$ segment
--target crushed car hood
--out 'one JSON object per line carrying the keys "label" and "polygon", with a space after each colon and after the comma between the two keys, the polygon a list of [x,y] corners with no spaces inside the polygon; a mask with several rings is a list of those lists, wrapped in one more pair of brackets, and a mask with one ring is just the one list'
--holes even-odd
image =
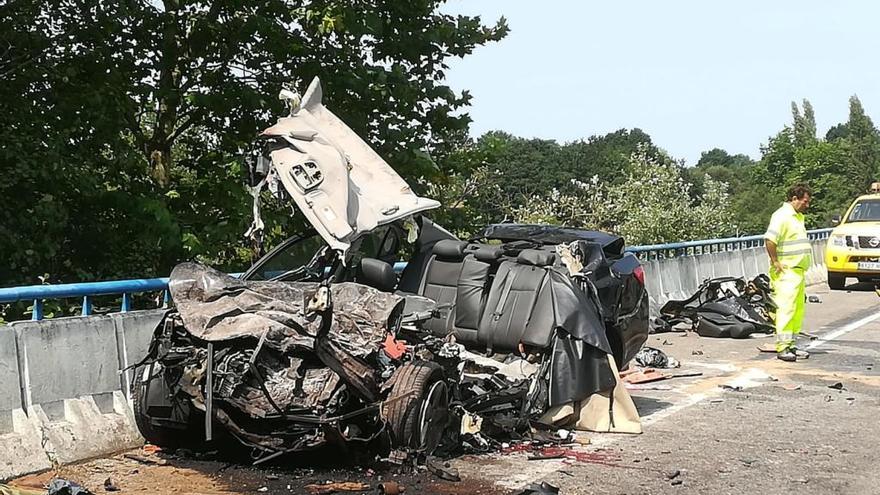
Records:
{"label": "crushed car hood", "polygon": [[332,248],[345,252],[356,237],[379,226],[440,206],[439,202],[417,196],[406,182],[378,154],[341,120],[322,104],[322,88],[316,77],[309,86],[299,107],[294,109],[289,117],[282,118],[274,125],[263,131],[263,136],[283,138],[290,145],[271,151],[270,157],[282,184],[309,221]]}
{"label": "crushed car hood", "polygon": [[[174,267],[169,280],[169,289],[186,330],[195,337],[207,341],[221,341],[244,337],[265,338],[268,345],[283,351],[294,346],[312,350],[321,323],[319,318],[312,317],[307,310],[308,304],[318,290],[319,284],[304,282],[243,281],[198,263],[183,263]],[[399,325],[404,305],[402,297],[359,284],[347,282],[334,284],[331,288],[334,310],[329,334],[332,341],[353,355],[359,356],[378,348],[389,331],[393,333]]]}

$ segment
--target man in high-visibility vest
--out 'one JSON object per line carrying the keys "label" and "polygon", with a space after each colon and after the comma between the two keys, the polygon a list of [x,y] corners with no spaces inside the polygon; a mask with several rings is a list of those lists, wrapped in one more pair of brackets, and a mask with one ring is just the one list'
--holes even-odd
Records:
{"label": "man in high-visibility vest", "polygon": [[808,209],[811,199],[811,190],[805,184],[796,184],[789,189],[785,203],[772,215],[765,237],[766,249],[770,259],[769,269],[774,301],[777,307],[775,321],[777,358],[790,363],[810,356],[808,352],[797,349],[795,340],[801,329],[804,315],[805,299],[805,273],[811,264],[812,251],[805,227],[803,213]]}

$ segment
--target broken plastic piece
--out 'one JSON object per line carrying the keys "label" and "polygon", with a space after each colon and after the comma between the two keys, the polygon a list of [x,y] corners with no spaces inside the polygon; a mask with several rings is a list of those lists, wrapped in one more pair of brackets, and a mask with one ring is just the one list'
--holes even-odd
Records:
{"label": "broken plastic piece", "polygon": [[398,360],[406,353],[407,348],[404,341],[398,341],[390,334],[388,334],[383,344],[383,348],[386,355],[391,359]]}

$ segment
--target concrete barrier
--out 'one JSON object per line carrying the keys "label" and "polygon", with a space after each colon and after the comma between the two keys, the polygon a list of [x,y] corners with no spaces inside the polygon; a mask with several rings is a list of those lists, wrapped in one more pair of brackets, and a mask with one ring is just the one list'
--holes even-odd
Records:
{"label": "concrete barrier", "polygon": [[[749,279],[768,271],[769,259],[763,246],[732,251],[726,251],[648,261],[643,262],[649,296],[651,316],[656,316],[663,304],[670,300],[682,300],[694,294],[704,280],[725,276],[743,277]],[[824,263],[824,251],[827,240],[819,240],[812,243],[813,255],[813,263],[805,276],[808,286],[826,282],[827,272]]]}
{"label": "concrete barrier", "polygon": [[118,371],[144,357],[153,330],[165,311],[157,310],[101,316],[63,318],[38,321],[16,322],[0,329],[0,480],[66,463],[106,454],[139,445],[143,441],[135,426],[129,402],[130,374]]}

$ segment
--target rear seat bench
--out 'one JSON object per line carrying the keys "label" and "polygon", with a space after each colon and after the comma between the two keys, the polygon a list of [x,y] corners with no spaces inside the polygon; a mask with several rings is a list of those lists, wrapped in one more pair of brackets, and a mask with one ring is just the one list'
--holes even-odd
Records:
{"label": "rear seat bench", "polygon": [[467,249],[468,255],[464,258],[457,285],[455,304],[455,315],[453,328],[450,329],[458,341],[465,345],[477,344],[477,337],[480,320],[484,310],[490,281],[498,268],[499,259],[504,255],[502,246],[495,246],[472,244]]}
{"label": "rear seat bench", "polygon": [[549,271],[554,264],[558,264],[558,258],[551,249],[522,249],[515,258],[506,255],[504,246],[469,243],[443,239],[435,244],[420,285],[418,295],[432,299],[438,306],[437,316],[424,323],[425,329],[437,336],[455,335],[457,341],[469,348],[497,352],[518,352],[521,345],[535,350],[549,347],[555,327]]}
{"label": "rear seat bench", "polygon": [[459,279],[465,255],[466,242],[450,240],[440,240],[433,247],[432,254],[426,266],[417,294],[435,301],[439,309],[439,317],[432,318],[425,323],[425,328],[436,335],[444,336],[448,334],[454,322],[455,316],[455,304]]}

